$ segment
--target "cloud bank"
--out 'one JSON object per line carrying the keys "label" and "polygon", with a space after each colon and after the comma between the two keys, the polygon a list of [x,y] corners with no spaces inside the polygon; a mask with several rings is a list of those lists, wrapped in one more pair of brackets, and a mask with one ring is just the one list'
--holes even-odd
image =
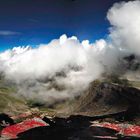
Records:
{"label": "cloud bank", "polygon": [[[67,35],[63,35],[58,39],[52,40],[49,44],[45,45],[39,45],[38,48],[33,49],[29,46],[25,47],[21,47],[13,48],[13,50],[8,50],[1,54],[0,55],[0,59],[2,67],[1,72],[4,72],[5,78],[14,82],[19,86],[19,92],[26,97],[35,98],[42,100],[51,100],[51,102],[59,98],[62,99],[76,96],[88,86],[88,83],[97,78],[98,78],[103,71],[102,65],[99,64],[96,58],[97,56],[98,48],[90,47],[89,43],[87,48],[86,44],[85,46],[84,40],[81,44],[76,37],[67,38]],[[104,47],[105,43],[101,41],[98,45],[98,41],[95,45]]]}
{"label": "cloud bank", "polygon": [[125,75],[126,73],[122,61],[124,57],[129,55],[133,53],[133,54],[137,55],[138,61],[140,60],[140,27],[139,29],[140,21],[140,1],[134,1],[132,2],[123,2],[112,5],[114,6],[107,12],[107,17],[111,25],[110,30],[107,41],[103,39],[98,40],[93,43],[89,43],[88,39],[81,42],[75,36],[71,37],[67,37],[66,35],[62,35],[59,39],[53,39],[50,43],[46,44],[42,44],[33,49],[31,46],[23,47],[16,47],[11,50],[8,50],[0,54],[0,63],[1,65],[0,72],[4,74],[4,78],[16,84],[19,88],[18,93],[30,99],[35,100],[42,101],[49,104],[56,103],[54,102],[72,98],[79,95],[88,87],[89,83],[101,77],[103,73],[115,72],[123,70]]}
{"label": "cloud bank", "polygon": [[114,6],[108,11],[107,16],[107,17],[109,21],[112,26],[110,29],[110,35],[109,35],[112,40],[114,46],[119,47],[125,49],[130,49],[130,51],[131,51],[139,55],[140,55],[140,18],[140,2],[139,0],[135,0],[137,1],[123,2],[114,4]]}

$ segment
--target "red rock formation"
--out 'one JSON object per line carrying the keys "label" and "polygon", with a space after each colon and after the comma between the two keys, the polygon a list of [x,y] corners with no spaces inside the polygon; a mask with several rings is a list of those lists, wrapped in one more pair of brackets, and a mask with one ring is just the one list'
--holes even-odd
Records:
{"label": "red rock formation", "polygon": [[125,136],[135,136],[140,137],[140,126],[128,124],[124,124],[123,122],[123,124],[119,123],[118,124],[105,122],[103,123],[95,123],[91,126],[96,126],[112,129],[118,131],[119,133]]}
{"label": "red rock formation", "polygon": [[10,139],[17,138],[17,135],[20,133],[36,127],[44,126],[48,126],[47,125],[42,119],[38,118],[34,118],[32,119],[26,120],[20,123],[13,125],[9,126],[5,128],[1,131],[1,137],[2,137],[6,138],[5,137]]}

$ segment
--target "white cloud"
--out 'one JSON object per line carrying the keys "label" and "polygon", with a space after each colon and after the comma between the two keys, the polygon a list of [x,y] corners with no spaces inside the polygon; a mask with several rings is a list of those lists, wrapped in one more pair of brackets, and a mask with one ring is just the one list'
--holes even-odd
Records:
{"label": "white cloud", "polygon": [[110,36],[113,42],[113,46],[114,45],[121,48],[128,49],[132,52],[136,53],[140,55],[140,1],[138,0],[135,1],[125,2],[114,4],[114,5],[109,11],[107,15],[107,17],[110,22],[112,26],[110,30]]}
{"label": "white cloud", "polygon": [[18,35],[22,33],[12,31],[4,30],[0,30],[0,35],[3,36]]}

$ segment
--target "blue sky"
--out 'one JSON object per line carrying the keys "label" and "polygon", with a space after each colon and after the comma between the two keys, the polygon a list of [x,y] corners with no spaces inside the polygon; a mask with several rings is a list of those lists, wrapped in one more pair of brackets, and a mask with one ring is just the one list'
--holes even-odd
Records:
{"label": "blue sky", "polygon": [[87,39],[92,42],[97,39],[101,38],[105,38],[108,33],[108,27],[110,26],[106,18],[106,14],[108,10],[115,2],[119,2],[121,0],[0,0],[0,51],[16,46],[23,45],[36,45],[42,43],[47,43],[51,40],[57,38],[62,34],[66,34],[69,36],[76,35],[80,40]]}

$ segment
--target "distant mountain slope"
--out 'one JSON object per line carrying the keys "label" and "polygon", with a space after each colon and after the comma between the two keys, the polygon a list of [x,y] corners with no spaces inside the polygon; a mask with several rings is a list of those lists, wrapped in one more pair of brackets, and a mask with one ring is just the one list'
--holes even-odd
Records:
{"label": "distant mountain slope", "polygon": [[134,112],[139,113],[140,109],[140,90],[137,89],[132,87],[127,87],[115,84],[107,83],[97,83],[93,82],[88,89],[85,94],[84,94],[76,101],[74,106],[73,107],[73,111],[79,113],[89,115],[100,115],[119,112],[126,110],[128,110]]}
{"label": "distant mountain slope", "polygon": [[3,113],[4,113],[4,112],[12,115],[13,114],[18,113],[22,113],[22,112],[27,110],[28,109],[28,105],[27,107],[25,100],[24,102],[24,99],[20,98],[16,95],[15,94],[16,90],[13,86],[9,85],[7,85],[9,84],[4,82],[6,81],[0,80],[0,112]]}
{"label": "distant mountain slope", "polygon": [[5,113],[12,114],[10,115],[17,113],[22,113],[22,112],[27,110],[28,108],[25,103],[25,102],[20,99],[17,98],[6,93],[4,93],[0,92],[0,112]]}

